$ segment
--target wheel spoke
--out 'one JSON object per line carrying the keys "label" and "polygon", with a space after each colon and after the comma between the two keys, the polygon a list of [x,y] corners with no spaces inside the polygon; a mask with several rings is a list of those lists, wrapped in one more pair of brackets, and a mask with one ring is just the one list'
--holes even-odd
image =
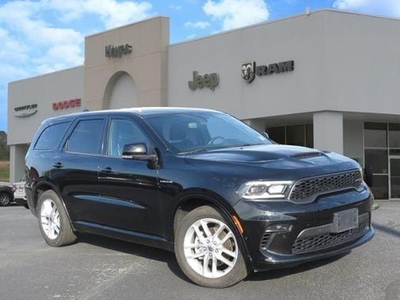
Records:
{"label": "wheel spoke", "polygon": [[217,259],[223,263],[229,266],[229,267],[233,267],[234,266],[234,262],[230,261],[223,256],[219,254],[218,256],[217,254]]}
{"label": "wheel spoke", "polygon": [[184,245],[185,250],[186,249],[191,249],[199,247],[202,247],[203,245],[199,243],[194,243],[196,244],[192,244]]}
{"label": "wheel spoke", "polygon": [[210,230],[209,231],[208,223],[203,220],[201,220],[200,223],[207,237],[208,238],[212,238],[213,235],[212,234]]}
{"label": "wheel spoke", "polygon": [[212,261],[212,277],[214,278],[218,277],[218,272],[217,268],[218,262],[217,257],[214,255],[213,254]]}
{"label": "wheel spoke", "polygon": [[210,256],[206,255],[203,261],[203,276],[208,277],[210,277],[209,266],[208,268],[209,262],[211,258]]}
{"label": "wheel spoke", "polygon": [[206,240],[204,236],[200,230],[198,225],[197,224],[193,224],[192,227],[194,230],[197,236],[201,242],[205,244]]}
{"label": "wheel spoke", "polygon": [[203,257],[207,252],[205,251],[203,251],[199,253],[193,253],[193,255],[189,256],[186,257],[190,259],[195,259]]}
{"label": "wheel spoke", "polygon": [[225,229],[225,225],[224,224],[220,224],[220,226],[217,231],[213,234],[213,239],[218,238],[219,241],[219,236],[224,229]]}
{"label": "wheel spoke", "polygon": [[222,248],[222,252],[233,258],[234,258],[238,255],[236,253],[225,248]]}
{"label": "wheel spoke", "polygon": [[60,232],[60,228],[59,225],[54,222],[53,223],[52,227],[54,231],[56,234],[57,236]]}
{"label": "wheel spoke", "polygon": [[224,238],[219,242],[222,244],[224,244],[229,238],[233,237],[233,235],[231,231],[229,232],[228,232]]}

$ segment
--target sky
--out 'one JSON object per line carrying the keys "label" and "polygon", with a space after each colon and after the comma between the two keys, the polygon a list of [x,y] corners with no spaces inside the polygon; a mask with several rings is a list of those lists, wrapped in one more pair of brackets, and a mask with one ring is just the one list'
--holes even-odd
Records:
{"label": "sky", "polygon": [[312,11],[328,8],[391,17],[400,18],[400,0],[179,0],[77,0],[24,0],[8,1],[0,0],[0,131],[7,131],[7,88],[9,82],[68,68],[83,65],[84,53],[84,37],[116,27],[128,24],[159,15],[170,17],[170,43],[176,43],[257,23],[284,18],[304,13],[308,7]]}

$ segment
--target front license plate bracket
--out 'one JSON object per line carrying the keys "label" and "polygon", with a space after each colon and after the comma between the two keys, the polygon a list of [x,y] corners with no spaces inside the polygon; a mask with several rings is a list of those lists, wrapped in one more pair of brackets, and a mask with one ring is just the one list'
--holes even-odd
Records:
{"label": "front license plate bracket", "polygon": [[353,208],[335,213],[334,214],[332,226],[332,233],[340,233],[348,230],[353,229],[358,227],[358,210],[357,208]]}

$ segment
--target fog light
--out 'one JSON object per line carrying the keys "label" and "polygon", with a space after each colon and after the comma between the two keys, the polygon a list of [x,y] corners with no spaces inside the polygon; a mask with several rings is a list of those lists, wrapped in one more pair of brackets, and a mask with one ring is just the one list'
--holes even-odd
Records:
{"label": "fog light", "polygon": [[273,224],[269,226],[268,226],[265,232],[274,233],[278,233],[291,232],[292,228],[292,225],[290,224]]}

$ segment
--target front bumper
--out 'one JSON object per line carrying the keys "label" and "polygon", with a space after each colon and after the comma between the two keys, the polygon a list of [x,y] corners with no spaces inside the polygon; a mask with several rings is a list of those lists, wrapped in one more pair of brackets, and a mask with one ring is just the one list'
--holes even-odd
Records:
{"label": "front bumper", "polygon": [[[370,240],[374,234],[371,224],[371,216],[372,196],[366,187],[361,193],[354,190],[321,196],[315,202],[307,204],[299,204],[283,201],[270,202],[240,201],[235,205],[235,209],[242,221],[245,229],[244,239],[252,268],[256,271],[291,266],[344,253]],[[334,215],[350,209],[357,209],[358,215],[358,227],[337,233],[333,228]]]}

